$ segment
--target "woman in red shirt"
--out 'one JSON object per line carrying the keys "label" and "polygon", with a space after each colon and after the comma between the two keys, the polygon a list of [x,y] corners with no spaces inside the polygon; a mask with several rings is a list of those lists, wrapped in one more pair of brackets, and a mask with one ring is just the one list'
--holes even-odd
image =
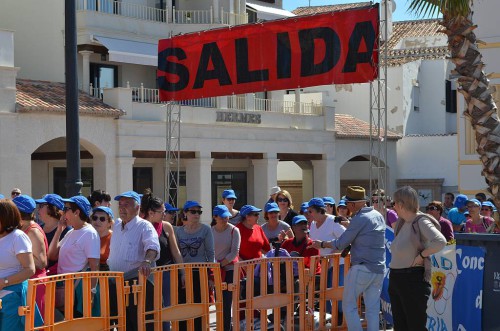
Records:
{"label": "woman in red shirt", "polygon": [[240,230],[241,240],[239,255],[240,260],[248,260],[261,257],[263,253],[267,253],[271,248],[269,242],[262,229],[258,224],[259,214],[262,210],[252,205],[245,205],[239,210],[243,220],[235,226]]}

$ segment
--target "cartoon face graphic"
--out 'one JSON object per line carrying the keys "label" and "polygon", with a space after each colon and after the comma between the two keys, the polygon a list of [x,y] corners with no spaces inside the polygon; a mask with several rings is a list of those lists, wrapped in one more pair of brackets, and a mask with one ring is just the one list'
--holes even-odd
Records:
{"label": "cartoon face graphic", "polygon": [[438,271],[434,272],[433,272],[431,280],[432,288],[433,288],[432,293],[432,298],[436,301],[440,299],[443,295],[446,283],[446,276],[443,272]]}

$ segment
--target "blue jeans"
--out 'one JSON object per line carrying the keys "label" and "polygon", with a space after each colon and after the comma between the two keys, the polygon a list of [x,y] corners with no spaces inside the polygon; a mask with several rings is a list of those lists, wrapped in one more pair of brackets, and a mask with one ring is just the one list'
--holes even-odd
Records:
{"label": "blue jeans", "polygon": [[361,331],[363,330],[358,312],[358,308],[357,301],[360,295],[363,294],[365,309],[365,316],[368,324],[367,331],[379,331],[380,296],[384,275],[371,272],[365,265],[353,265],[350,269],[347,275],[343,295],[343,309],[349,331]]}

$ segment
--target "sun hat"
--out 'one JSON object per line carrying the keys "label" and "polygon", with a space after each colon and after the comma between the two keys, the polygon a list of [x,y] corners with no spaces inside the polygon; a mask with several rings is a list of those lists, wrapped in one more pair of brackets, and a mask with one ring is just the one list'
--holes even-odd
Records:
{"label": "sun hat", "polygon": [[237,199],[236,195],[235,194],[234,190],[230,189],[226,189],[228,190],[224,190],[222,194],[222,198],[227,199]]}
{"label": "sun hat", "polygon": [[108,207],[102,206],[98,206],[92,210],[92,213],[94,213],[98,211],[102,211],[109,215],[112,218],[110,219],[114,219],[114,215],[112,209]]}
{"label": "sun hat", "polygon": [[141,200],[141,197],[137,192],[133,191],[126,191],[115,197],[114,200],[118,201],[119,200],[122,198],[131,198],[138,202],[140,205]]}
{"label": "sun hat", "polygon": [[232,216],[228,209],[225,205],[216,205],[213,210],[213,213],[211,213],[215,216],[218,216],[222,218],[227,218]]}
{"label": "sun hat", "polygon": [[165,206],[165,210],[168,212],[173,211],[179,211],[179,208],[174,208],[171,204],[167,203],[165,203],[164,206]]}
{"label": "sun hat", "polygon": [[458,208],[462,208],[466,206],[468,199],[468,197],[467,196],[463,194],[458,194],[460,195],[457,195],[454,203],[454,207]]}
{"label": "sun hat", "polygon": [[92,208],[90,203],[86,197],[82,196],[75,196],[66,199],[62,199],[63,202],[76,204],[81,211],[88,217],[90,216]]}
{"label": "sun hat", "polygon": [[347,188],[347,192],[345,198],[346,202],[348,201],[352,202],[353,201],[365,201],[367,200],[364,187],[358,186],[348,186]]}
{"label": "sun hat", "polygon": [[323,208],[325,208],[325,204],[322,198],[316,197],[314,198],[312,198],[308,203],[308,207],[315,206]]}
{"label": "sun hat", "polygon": [[304,202],[301,204],[300,211],[302,212],[306,212],[308,207],[309,207],[309,203],[308,202]]}
{"label": "sun hat", "polygon": [[199,202],[191,200],[187,200],[189,201],[186,201],[183,207],[183,210],[188,210],[189,208],[198,207],[202,208],[202,206]]}
{"label": "sun hat", "polygon": [[35,200],[31,197],[27,195],[19,195],[12,200],[19,210],[19,211],[27,214],[31,214],[36,208],[36,204]]}
{"label": "sun hat", "polygon": [[273,202],[271,203],[266,203],[264,210],[266,212],[279,212],[279,208],[277,204]]}
{"label": "sun hat", "polygon": [[296,225],[304,222],[306,223],[308,222],[305,216],[301,215],[296,215],[298,216],[293,217],[292,221],[292,225]]}
{"label": "sun hat", "polygon": [[281,188],[279,186],[275,186],[271,188],[270,191],[270,196],[274,195],[275,194],[276,194],[281,191]]}
{"label": "sun hat", "polygon": [[245,205],[240,209],[240,213],[242,216],[246,216],[249,214],[253,212],[260,212],[263,210],[251,205]]}
{"label": "sun hat", "polygon": [[46,203],[52,205],[61,210],[64,208],[64,204],[62,200],[62,197],[57,194],[56,194],[50,193],[52,194],[46,194],[43,198],[35,200],[35,201],[37,204],[41,204]]}
{"label": "sun hat", "polygon": [[334,198],[332,197],[327,196],[322,198],[323,202],[326,204],[334,205],[336,202]]}

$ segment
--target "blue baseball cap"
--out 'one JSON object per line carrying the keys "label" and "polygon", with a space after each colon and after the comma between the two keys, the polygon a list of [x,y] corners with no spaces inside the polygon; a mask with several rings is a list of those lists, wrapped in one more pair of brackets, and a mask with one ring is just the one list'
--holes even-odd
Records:
{"label": "blue baseball cap", "polygon": [[467,200],[466,204],[467,203],[473,203],[477,206],[481,206],[481,202],[477,199],[474,198],[472,199]]}
{"label": "blue baseball cap", "polygon": [[292,225],[296,225],[304,222],[306,223],[308,222],[305,216],[301,215],[296,215],[298,216],[293,217],[292,221]]}
{"label": "blue baseball cap", "polygon": [[486,201],[482,203],[482,206],[486,206],[492,208],[493,211],[497,211],[496,207],[493,203],[489,201]]}
{"label": "blue baseball cap", "polygon": [[124,192],[119,195],[115,196],[114,200],[118,201],[122,198],[131,198],[138,202],[140,205],[141,199],[141,197],[137,192],[133,191],[128,191]]}
{"label": "blue baseball cap", "polygon": [[34,199],[31,197],[27,195],[18,195],[12,200],[19,210],[21,212],[29,214],[33,213],[36,207],[36,203]]}
{"label": "blue baseball cap", "polygon": [[60,210],[62,210],[64,208],[64,204],[62,200],[62,197],[56,194],[46,194],[43,198],[35,200],[35,201],[37,204],[41,204],[46,203],[54,206]]}
{"label": "blue baseball cap", "polygon": [[454,204],[454,207],[458,208],[462,208],[466,206],[468,199],[468,197],[467,196],[463,194],[460,194],[456,196]]}
{"label": "blue baseball cap", "polygon": [[240,214],[243,216],[247,216],[249,213],[256,212],[260,212],[263,210],[251,205],[244,205],[240,210]]}
{"label": "blue baseball cap", "polygon": [[272,203],[266,203],[264,210],[266,212],[279,212],[279,208],[277,204],[274,202],[270,202]]}
{"label": "blue baseball cap", "polygon": [[334,198],[333,197],[325,196],[327,197],[323,197],[322,199],[325,204],[329,204],[334,205],[336,203]]}
{"label": "blue baseball cap", "polygon": [[201,204],[196,201],[189,200],[187,201],[186,201],[183,207],[183,210],[188,210],[190,208],[194,207],[198,207],[202,208]]}
{"label": "blue baseball cap", "polygon": [[114,215],[112,210],[111,209],[111,208],[103,206],[98,206],[92,210],[92,213],[94,213],[98,211],[102,211],[109,215],[112,219],[114,219]]}
{"label": "blue baseball cap", "polygon": [[164,204],[164,205],[167,212],[172,211],[179,211],[179,208],[174,208],[171,204],[167,203]]}
{"label": "blue baseball cap", "polygon": [[338,207],[342,206],[347,207],[346,202],[345,200],[340,200],[337,206]]}
{"label": "blue baseball cap", "polygon": [[6,197],[2,194],[0,194],[0,199],[4,199]]}
{"label": "blue baseball cap", "polygon": [[213,210],[213,214],[214,216],[218,216],[223,218],[227,218],[232,216],[228,209],[225,205],[216,205]]}
{"label": "blue baseball cap", "polygon": [[236,195],[235,194],[234,190],[230,189],[226,189],[228,190],[224,190],[222,194],[222,198],[227,199],[237,199]]}
{"label": "blue baseball cap", "polygon": [[306,212],[309,206],[309,203],[308,202],[304,202],[301,204],[300,211],[302,212]]}
{"label": "blue baseball cap", "polygon": [[81,211],[88,217],[90,217],[91,211],[92,210],[91,205],[87,198],[83,196],[75,196],[66,199],[62,199],[63,202],[76,204]]}
{"label": "blue baseball cap", "polygon": [[325,204],[323,200],[323,199],[316,197],[314,198],[312,198],[308,203],[308,207],[315,206],[325,208]]}

